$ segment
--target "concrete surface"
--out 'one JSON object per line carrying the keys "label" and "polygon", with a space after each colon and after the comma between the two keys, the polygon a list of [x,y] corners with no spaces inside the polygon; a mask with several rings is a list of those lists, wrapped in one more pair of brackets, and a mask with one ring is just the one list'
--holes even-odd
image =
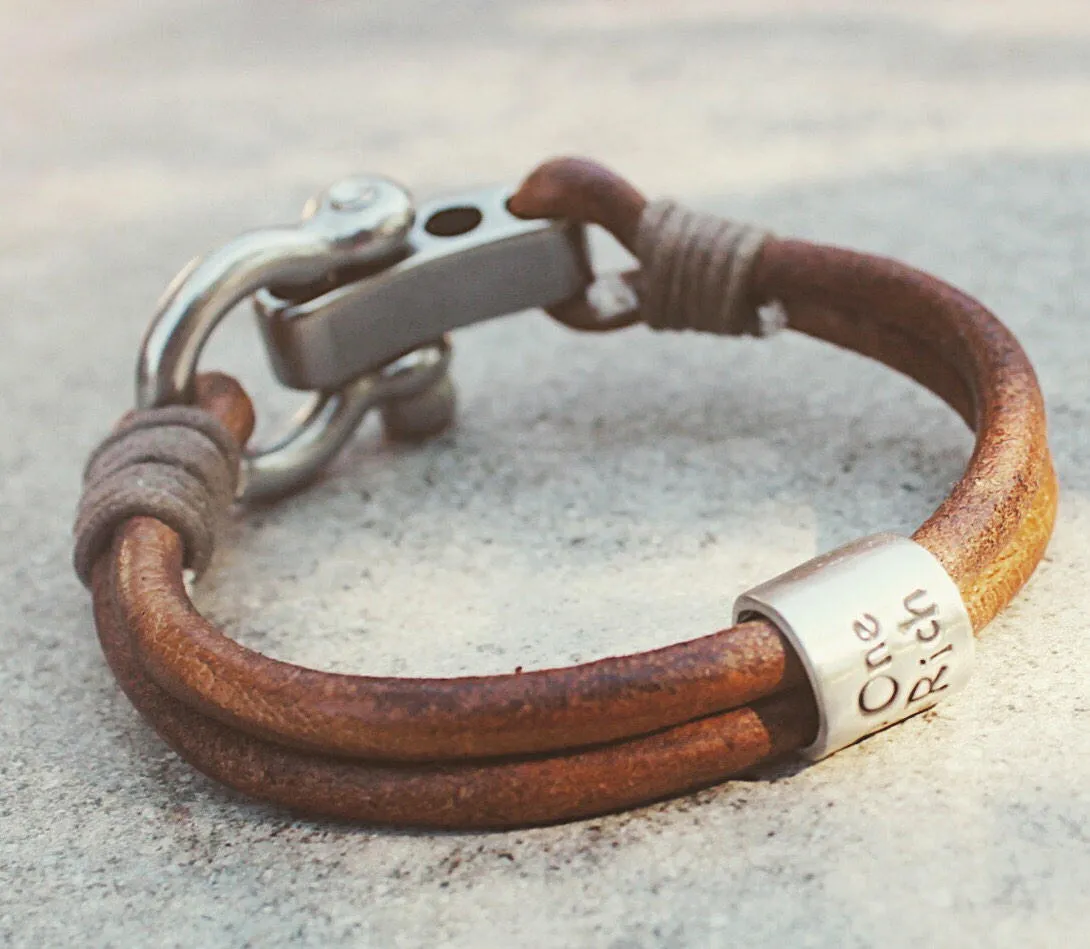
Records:
{"label": "concrete surface", "polygon": [[[0,277],[3,401],[0,600],[6,604],[0,694],[0,944],[22,946],[914,946],[1090,946],[1090,661],[1087,656],[1090,554],[1090,342],[1084,310],[1090,293],[1090,16],[1084,2],[615,2],[190,3],[4,3],[0,44]],[[559,152],[590,153],[614,164],[652,193],[670,193],[792,233],[896,255],[959,284],[991,305],[1019,334],[1042,374],[1065,495],[1051,552],[1027,590],[986,633],[971,688],[948,706],[809,769],[786,769],[623,816],[508,834],[412,834],[301,821],[222,791],[174,758],[120,697],[94,643],[88,600],[69,570],[69,527],[83,455],[129,402],[135,346],[161,287],[187,259],[244,228],[294,217],[305,195],[347,171],[382,170],[426,191],[517,177],[540,158]],[[197,598],[238,639],[272,654],[329,669],[426,674],[504,671],[651,647],[722,626],[737,591],[836,543],[879,529],[911,529],[931,511],[965,462],[971,440],[944,405],[883,369],[800,338],[741,343],[630,332],[607,339],[580,338],[531,313],[459,335],[456,345],[463,414],[457,432],[417,451],[385,447],[369,427],[310,492],[236,524]],[[270,382],[248,318],[226,325],[209,361],[242,373],[270,418],[293,404]]]}

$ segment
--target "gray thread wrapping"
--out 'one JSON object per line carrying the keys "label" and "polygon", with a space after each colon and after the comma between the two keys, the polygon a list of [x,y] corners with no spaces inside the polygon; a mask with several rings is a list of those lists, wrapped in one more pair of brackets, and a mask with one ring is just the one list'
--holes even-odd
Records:
{"label": "gray thread wrapping", "polygon": [[753,301],[750,286],[753,267],[769,234],[764,229],[689,210],[671,200],[658,200],[647,204],[640,221],[636,242],[636,256],[642,266],[641,318],[654,329],[690,329],[718,334],[763,336],[778,328],[779,318],[769,321],[762,319],[760,301]]}
{"label": "gray thread wrapping", "polygon": [[83,583],[88,586],[94,561],[111,542],[118,527],[133,516],[154,517],[173,528],[183,539],[186,565],[199,573],[208,565],[213,552],[218,526],[234,497],[240,461],[240,448],[226,428],[207,412],[190,406],[172,406],[132,413],[93,452],[84,472],[84,487],[75,522],[74,568]]}

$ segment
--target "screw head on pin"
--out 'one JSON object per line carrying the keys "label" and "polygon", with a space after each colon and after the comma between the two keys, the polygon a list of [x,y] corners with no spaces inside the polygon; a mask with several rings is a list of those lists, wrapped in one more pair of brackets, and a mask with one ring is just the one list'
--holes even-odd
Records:
{"label": "screw head on pin", "polygon": [[410,193],[398,183],[380,176],[363,175],[342,178],[308,201],[303,212],[305,226],[320,230],[326,238],[339,247],[352,247],[354,258],[362,250],[370,260],[381,257],[402,248],[415,219],[415,207]]}
{"label": "screw head on pin", "polygon": [[371,206],[378,197],[378,191],[372,182],[365,178],[351,177],[337,182],[328,188],[326,194],[331,208],[338,211],[361,211]]}

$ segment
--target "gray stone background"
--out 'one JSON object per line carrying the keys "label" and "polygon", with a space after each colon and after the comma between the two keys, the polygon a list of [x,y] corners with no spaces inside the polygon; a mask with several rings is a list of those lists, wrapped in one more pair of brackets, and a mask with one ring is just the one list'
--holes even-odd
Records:
{"label": "gray stone background", "polygon": [[[21,946],[961,946],[1090,946],[1090,660],[1087,655],[1090,514],[1087,237],[1090,232],[1090,14],[1083,0],[979,3],[536,0],[532,2],[8,2],[0,26],[0,369],[7,431],[1,443],[4,631],[0,684],[0,943]],[[130,401],[134,350],[162,286],[186,260],[245,228],[293,218],[307,194],[349,171],[383,170],[424,193],[516,177],[554,153],[588,153],[615,165],[652,194],[671,194],[790,233],[894,255],[940,274],[990,304],[1024,341],[1045,386],[1064,496],[1051,552],[1024,594],[986,631],[971,688],[937,711],[807,769],[786,769],[631,813],[565,826],[501,834],[421,834],[296,820],[217,788],[169,753],[119,695],[94,642],[88,598],[69,570],[69,528],[83,455]],[[972,440],[943,404],[886,370],[802,338],[733,342],[632,332],[586,339],[528,313],[459,335],[455,371],[463,402],[458,430],[420,449],[390,447],[368,426],[314,489],[238,522],[198,591],[199,605],[245,644],[325,669],[424,674],[510,671],[652,647],[722,627],[738,591],[835,544],[878,529],[910,530],[928,514],[964,466]],[[262,409],[265,429],[295,403],[271,382],[250,319],[239,316],[218,335],[209,362],[241,373]]]}

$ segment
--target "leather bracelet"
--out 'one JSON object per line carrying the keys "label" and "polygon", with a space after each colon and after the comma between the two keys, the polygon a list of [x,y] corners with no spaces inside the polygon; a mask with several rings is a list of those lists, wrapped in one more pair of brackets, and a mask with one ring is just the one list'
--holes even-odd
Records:
{"label": "leather bracelet", "polygon": [[[419,288],[488,251],[494,265],[525,252],[545,261],[535,301],[574,329],[614,329],[642,318],[656,328],[761,333],[760,307],[776,303],[790,328],[876,359],[922,383],[950,404],[976,432],[976,447],[961,481],[912,538],[960,593],[966,627],[978,632],[1021,588],[1043,554],[1055,517],[1056,484],[1046,439],[1043,401],[1031,366],[1014,337],[981,304],[934,278],[892,260],[765,234],[649,205],[631,185],[594,163],[565,158],[541,166],[512,194],[457,201],[413,217],[390,182],[352,179],[325,192],[299,231],[251,235],[208,258],[172,289],[145,341],[138,384],[143,407],[112,440],[132,444],[92,463],[80,521],[77,559],[93,593],[95,621],[107,661],[134,706],[179,754],[204,773],[244,793],[312,815],[433,828],[508,827],[586,817],[701,788],[814,743],[828,715],[808,657],[775,616],[755,616],[717,633],[642,654],[513,675],[440,679],[401,679],[329,674],[270,659],[233,642],[197,613],[186,592],[182,569],[197,562],[189,521],[211,524],[229,500],[217,485],[239,470],[260,495],[288,489],[316,472],[368,408],[378,407],[394,436],[421,437],[450,423],[451,409],[444,343],[431,315],[406,319],[407,287]],[[321,388],[308,421],[296,439],[270,453],[241,456],[204,446],[207,463],[125,432],[161,424],[170,403],[193,402],[204,412],[205,441],[247,445],[253,429],[253,407],[236,381],[218,374],[193,376],[202,341],[232,303],[256,291],[274,364],[285,382]],[[639,305],[603,313],[584,292],[591,278],[581,239],[586,222],[605,227],[642,262],[644,269],[624,276]],[[360,339],[378,340],[352,367],[311,358],[317,348],[305,327],[341,317],[350,302]],[[480,296],[471,285],[456,301],[442,331],[474,321]],[[315,250],[313,229],[325,240],[343,212],[352,218],[350,240],[337,233],[324,257]],[[192,482],[184,504],[169,489],[171,464]],[[875,641],[866,643],[869,668],[891,661]],[[528,303],[505,291],[490,317]],[[270,245],[288,258],[276,272],[268,265]]]}

